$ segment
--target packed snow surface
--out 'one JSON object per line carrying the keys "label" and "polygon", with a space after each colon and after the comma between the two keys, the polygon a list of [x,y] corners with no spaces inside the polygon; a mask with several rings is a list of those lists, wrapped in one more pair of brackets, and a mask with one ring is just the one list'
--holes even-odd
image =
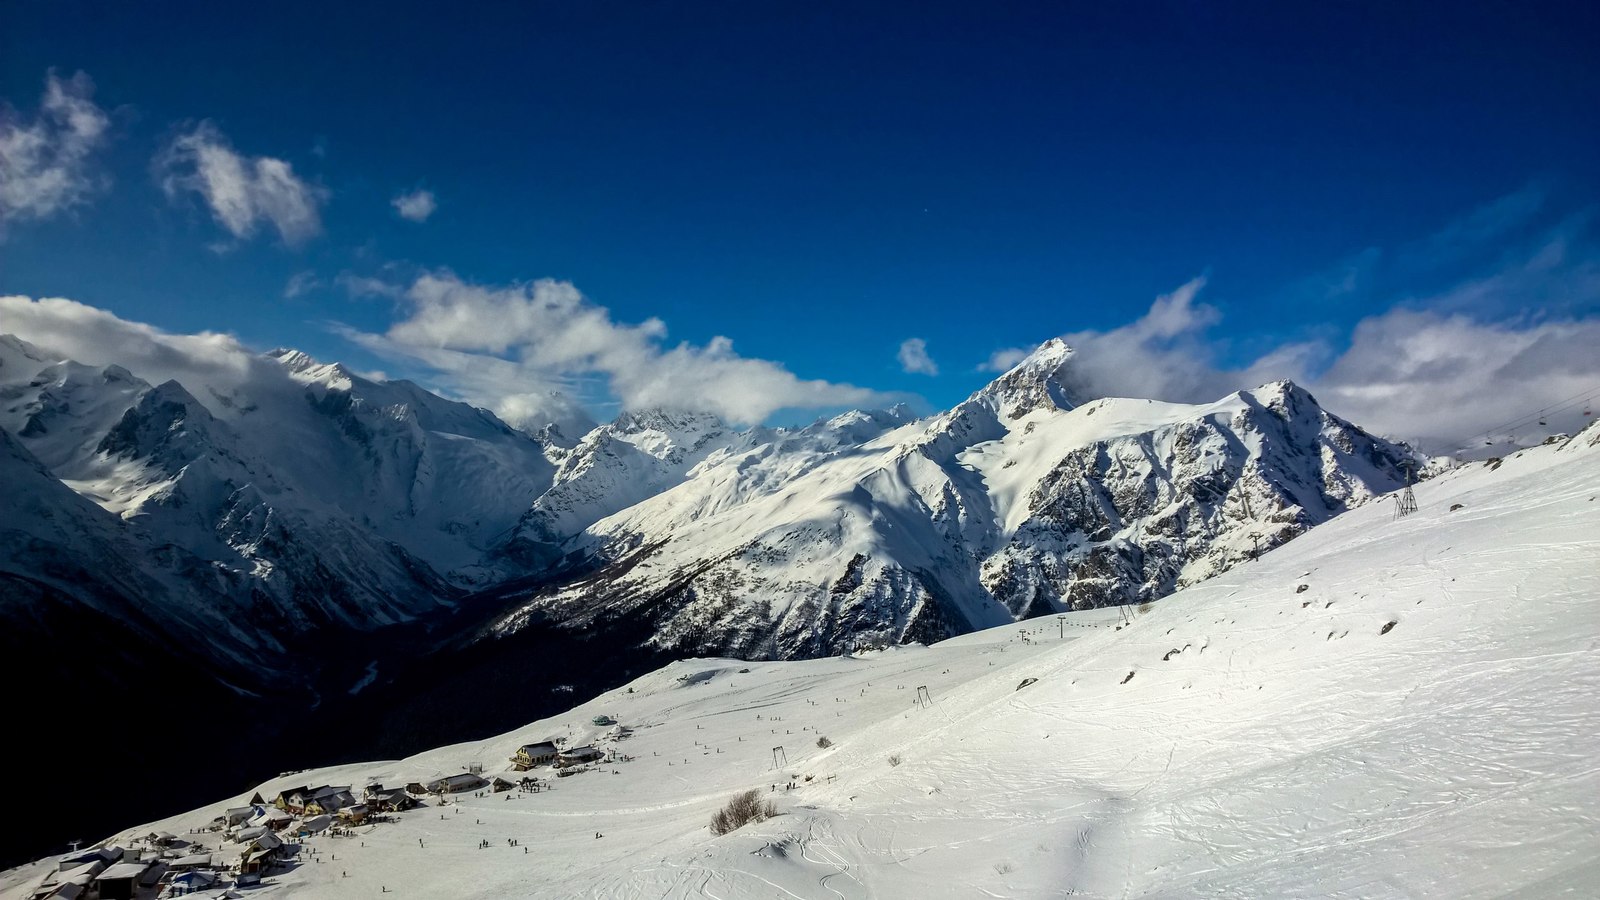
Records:
{"label": "packed snow surface", "polygon": [[[299,866],[272,876],[251,895],[293,897],[895,898],[966,897],[1531,897],[1591,895],[1600,878],[1600,616],[1600,428],[1574,440],[1446,473],[1416,488],[1420,511],[1396,520],[1391,503],[1365,504],[1260,558],[1142,609],[1086,611],[1004,626],[936,644],[796,663],[700,659],[676,663],[561,715],[488,740],[449,746],[410,758],[301,773],[262,785],[265,797],[292,785],[423,782],[477,763],[496,773],[520,744],[558,737],[633,757],[553,782],[548,792],[488,794],[400,814],[396,822],[306,839]],[[777,802],[778,817],[714,838],[706,822],[733,793],[751,787]],[[250,794],[126,833],[197,829]],[[53,861],[5,874],[0,897],[24,897]],[[604,713],[632,734],[591,723]]]}

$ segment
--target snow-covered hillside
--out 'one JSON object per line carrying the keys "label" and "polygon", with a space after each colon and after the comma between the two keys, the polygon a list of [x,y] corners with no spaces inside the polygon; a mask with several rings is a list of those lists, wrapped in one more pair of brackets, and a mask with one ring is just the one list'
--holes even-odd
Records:
{"label": "snow-covered hillside", "polygon": [[[454,745],[405,759],[295,774],[261,785],[264,796],[301,784],[406,784],[482,765],[492,775],[521,744],[556,737],[630,756],[565,779],[535,768],[553,790],[486,794],[396,815],[396,821],[305,839],[291,868],[269,876],[266,891],[292,897],[728,897],[1507,897],[1587,896],[1600,881],[1600,772],[1593,760],[1600,704],[1600,425],[1571,440],[1442,474],[1416,488],[1420,511],[1396,520],[1392,503],[1366,504],[1250,562],[1149,606],[1066,613],[921,646],[801,662],[682,661],[563,714],[491,739]],[[716,838],[705,824],[730,794],[751,787],[777,803],[779,816]],[[216,848],[217,834],[188,835],[251,793],[116,836],[116,842],[161,828]],[[27,897],[52,861],[5,874],[0,897]],[[617,718],[622,728],[589,724],[600,713]]]}
{"label": "snow-covered hillside", "polygon": [[1419,462],[1408,448],[1380,440],[1326,412],[1303,389],[1282,381],[1202,406],[1107,398],[1078,404],[1071,396],[1071,350],[1053,340],[952,411],[915,423],[898,414],[850,414],[795,432],[730,435],[701,420],[646,431],[664,451],[650,453],[601,428],[563,465],[556,484],[524,522],[518,539],[544,548],[543,559],[564,557],[577,574],[534,593],[497,626],[503,634],[534,617],[581,624],[619,615],[649,617],[659,645],[676,650],[774,658],[822,655],[844,646],[884,646],[908,640],[931,640],[1049,612],[1151,600],[1225,570],[1405,481],[1405,467]]}

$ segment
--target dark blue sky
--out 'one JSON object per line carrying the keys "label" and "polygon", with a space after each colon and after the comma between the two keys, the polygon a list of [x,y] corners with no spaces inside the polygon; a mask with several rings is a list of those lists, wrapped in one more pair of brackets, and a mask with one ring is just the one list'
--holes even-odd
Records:
{"label": "dark blue sky", "polygon": [[[974,369],[994,351],[1067,332],[1110,329],[1140,317],[1155,297],[1205,274],[1204,300],[1224,316],[1207,345],[1223,365],[1241,364],[1287,340],[1345,341],[1357,320],[1445,293],[1557,231],[1589,247],[1600,180],[1600,4],[820,4],[353,4],[101,3],[13,0],[0,13],[2,95],[23,115],[33,115],[47,69],[88,72],[115,125],[97,165],[110,184],[72,212],[8,229],[0,292],[66,296],[174,331],[229,330],[255,346],[290,345],[395,371],[322,326],[328,319],[378,333],[399,315],[391,299],[350,297],[334,283],[341,273],[399,279],[439,268],[489,286],[546,277],[569,280],[620,323],[662,318],[672,343],[728,335],[741,355],[778,360],[795,373],[952,402],[989,377]],[[240,154],[288,160],[296,175],[327,190],[320,234],[290,248],[267,231],[216,252],[222,232],[196,197],[175,203],[160,189],[151,159],[199,120],[210,120]],[[1560,287],[1478,300],[1482,318],[1592,316],[1600,307],[1592,291]],[[1425,251],[1478,209],[1534,198],[1452,259]],[[439,211],[421,225],[396,218],[389,198],[416,186],[435,193]],[[919,336],[942,371],[937,377],[902,373],[895,350]],[[322,286],[285,300],[285,282],[304,271]],[[1326,288],[1356,269],[1364,275],[1351,291]]]}

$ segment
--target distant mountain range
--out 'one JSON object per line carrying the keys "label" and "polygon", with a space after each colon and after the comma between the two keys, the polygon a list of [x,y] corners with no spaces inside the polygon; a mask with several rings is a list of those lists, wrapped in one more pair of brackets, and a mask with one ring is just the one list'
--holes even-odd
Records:
{"label": "distant mountain range", "polygon": [[[183,683],[213,726],[230,719],[226,747],[280,732],[283,711],[344,709],[367,693],[383,693],[361,734],[406,734],[396,753],[440,742],[445,728],[403,719],[409,696],[454,693],[417,707],[448,710],[485,729],[526,720],[535,710],[498,708],[478,690],[531,648],[523,634],[562,632],[621,661],[711,653],[793,659],[947,636],[1055,611],[1151,601],[1236,565],[1404,482],[1421,458],[1323,410],[1306,390],[1282,381],[1200,405],[1085,396],[1074,383],[1072,349],[1053,340],[952,410],[921,420],[905,409],[854,411],[801,428],[734,428],[693,408],[633,410],[580,436],[516,430],[489,412],[443,398],[407,381],[376,381],[294,351],[277,349],[210,383],[148,382],[122,366],[84,363],[10,336],[0,336],[0,584],[10,676],[54,685],[26,703],[42,719],[145,683]],[[621,673],[539,671],[523,678],[596,689],[620,683]],[[137,729],[187,710],[121,704],[107,727]],[[327,754],[351,750],[330,731]],[[251,710],[277,710],[265,724]]]}
{"label": "distant mountain range", "polygon": [[136,626],[218,666],[240,690],[317,678],[299,643],[424,619],[502,582],[526,584],[496,616],[495,633],[513,631],[530,618],[579,625],[619,614],[649,620],[655,645],[670,650],[803,658],[854,645],[930,640],[1052,611],[1148,601],[1221,571],[1402,483],[1417,455],[1323,411],[1306,391],[1282,381],[1201,406],[1079,396],[1072,382],[1072,350],[1053,340],[949,412],[917,421],[904,409],[852,412],[799,429],[734,429],[708,414],[657,409],[629,412],[569,443],[554,429],[530,436],[482,410],[442,398],[406,381],[377,382],[291,350],[270,351],[231,386],[150,384],[122,367],[82,365],[10,336],[0,337],[0,457],[7,501],[0,517],[0,577]]}

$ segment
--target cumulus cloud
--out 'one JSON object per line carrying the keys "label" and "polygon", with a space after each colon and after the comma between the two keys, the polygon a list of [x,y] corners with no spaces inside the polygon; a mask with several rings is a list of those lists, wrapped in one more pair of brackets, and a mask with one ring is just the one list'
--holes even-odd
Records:
{"label": "cumulus cloud", "polygon": [[6,222],[48,218],[83,203],[105,180],[90,169],[93,155],[106,142],[110,121],[105,112],[92,101],[93,83],[82,71],[63,81],[53,71],[48,73],[37,116],[30,122],[9,106],[0,109],[0,238]]}
{"label": "cumulus cloud", "polygon": [[400,194],[392,199],[391,203],[400,217],[409,221],[419,223],[425,222],[435,212],[437,205],[435,196],[430,190],[420,189]]}
{"label": "cumulus cloud", "polygon": [[452,390],[471,401],[525,420],[554,392],[590,397],[594,387],[631,409],[660,407],[709,411],[735,423],[758,423],[780,409],[882,404],[901,398],[847,384],[800,378],[777,362],[740,356],[726,337],[714,337],[703,345],[666,343],[666,324],[655,318],[632,324],[614,321],[609,310],[588,300],[570,283],[548,280],[498,287],[470,284],[448,273],[424,273],[405,290],[402,318],[381,334],[342,328],[341,333],[373,353],[426,366]]}
{"label": "cumulus cloud", "polygon": [[904,372],[911,374],[920,374],[932,376],[938,375],[938,366],[928,353],[925,340],[921,338],[909,338],[902,342],[897,353],[897,358]]}
{"label": "cumulus cloud", "polygon": [[204,121],[189,132],[176,137],[157,157],[156,166],[164,192],[172,199],[191,193],[201,196],[216,222],[237,240],[249,239],[262,225],[274,228],[285,244],[293,246],[321,233],[320,207],[326,201],[326,191],[297,177],[290,162],[266,156],[249,157],[236,151],[225,136],[212,124]]}

